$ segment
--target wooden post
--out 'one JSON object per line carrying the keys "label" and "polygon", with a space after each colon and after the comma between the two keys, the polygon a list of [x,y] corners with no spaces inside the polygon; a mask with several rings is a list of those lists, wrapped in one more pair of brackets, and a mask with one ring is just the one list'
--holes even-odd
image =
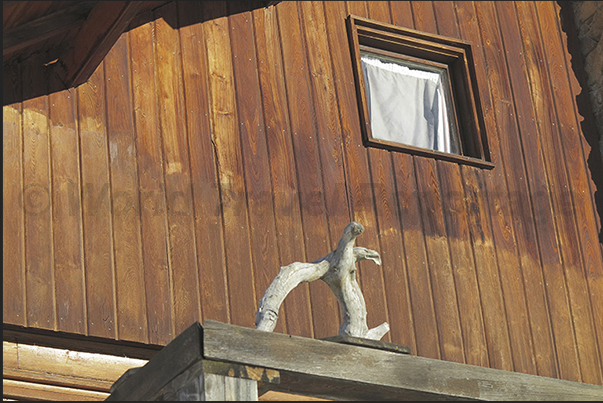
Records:
{"label": "wooden post", "polygon": [[243,365],[237,363],[203,359],[203,329],[199,322],[195,322],[165,347],[143,367],[129,369],[111,386],[111,395],[105,400],[112,401],[131,401],[141,400],[154,401],[161,400],[192,401],[197,400],[224,401],[258,401],[258,385],[266,389],[266,385],[280,382],[280,371],[262,367]]}
{"label": "wooden post", "polygon": [[201,360],[175,378],[166,385],[158,392],[153,400],[172,401],[258,401],[258,385],[256,380],[232,376],[210,373],[211,369],[208,370],[206,360]]}

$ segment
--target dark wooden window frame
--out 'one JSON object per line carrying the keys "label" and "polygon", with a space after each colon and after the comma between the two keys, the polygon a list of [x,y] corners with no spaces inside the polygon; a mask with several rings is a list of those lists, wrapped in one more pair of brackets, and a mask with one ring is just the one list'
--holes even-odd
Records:
{"label": "dark wooden window frame", "polygon": [[[491,169],[495,166],[491,161],[480,102],[470,42],[427,33],[378,22],[352,15],[347,18],[350,44],[363,140],[365,146],[382,148]],[[427,65],[446,67],[450,81],[453,103],[451,108],[454,112],[461,145],[461,155],[432,150],[385,140],[373,137],[371,129],[368,106],[360,55],[361,50],[409,61],[417,62]]]}

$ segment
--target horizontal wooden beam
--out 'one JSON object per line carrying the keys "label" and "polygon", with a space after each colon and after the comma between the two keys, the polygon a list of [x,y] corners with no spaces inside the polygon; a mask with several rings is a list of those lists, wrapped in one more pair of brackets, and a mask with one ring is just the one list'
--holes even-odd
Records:
{"label": "horizontal wooden beam", "polygon": [[598,386],[463,364],[337,343],[257,330],[207,320],[203,326],[203,354],[206,359],[236,362],[243,364],[276,369],[280,371],[280,383],[271,385],[271,389],[326,398],[359,400],[425,400],[603,400],[603,386]]}
{"label": "horizontal wooden beam", "polygon": [[[580,383],[432,359],[373,348],[262,331],[208,320],[202,326],[197,322],[183,332],[143,367],[137,370],[129,377],[122,377],[114,386],[112,395],[106,400],[148,400],[158,396],[162,388],[178,376],[202,363],[204,372],[215,372],[236,377],[247,377],[259,381],[259,395],[270,390],[329,399],[360,400],[596,400],[603,401],[603,387]],[[265,379],[270,370],[278,371],[268,383]],[[215,370],[225,365],[236,366],[226,372]]]}
{"label": "horizontal wooden beam", "polygon": [[3,58],[29,46],[33,45],[37,43],[42,43],[48,39],[63,33],[70,29],[83,23],[93,6],[95,2],[87,1],[89,2],[77,2],[73,5],[57,11],[24,24],[15,27],[3,33]]}
{"label": "horizontal wooden beam", "polygon": [[112,355],[148,360],[157,354],[164,346],[156,344],[149,344],[137,342],[104,338],[57,331],[20,326],[8,324],[3,324],[3,341],[8,342],[41,346],[59,349],[66,349],[74,351]]}
{"label": "horizontal wooden beam", "polygon": [[109,394],[105,392],[102,392],[65,387],[17,380],[3,379],[3,396],[5,399],[26,400],[39,400],[62,401],[77,400],[81,401],[90,400],[104,400]]}
{"label": "horizontal wooden beam", "polygon": [[145,365],[147,360],[136,359],[122,356],[84,352],[67,349],[60,349],[20,343],[15,343],[3,341],[3,373],[5,377],[10,373],[12,378],[36,382],[49,381],[66,386],[84,386],[78,383],[69,383],[79,378],[85,381],[93,380],[102,382],[98,384],[90,384],[86,386],[96,388],[105,386],[105,382],[114,382],[128,369]]}
{"label": "horizontal wooden beam", "polygon": [[10,399],[45,400],[104,400],[109,394],[111,385],[128,369],[145,365],[147,361],[119,356],[84,352],[3,341],[3,396]]}

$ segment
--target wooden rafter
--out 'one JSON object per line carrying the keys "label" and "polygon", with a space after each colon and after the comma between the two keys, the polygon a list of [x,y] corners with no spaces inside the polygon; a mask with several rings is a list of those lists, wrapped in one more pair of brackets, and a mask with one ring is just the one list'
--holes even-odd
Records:
{"label": "wooden rafter", "polygon": [[40,43],[65,32],[70,29],[83,23],[93,7],[94,2],[79,2],[73,5],[15,27],[3,33],[3,57],[5,57],[34,44]]}
{"label": "wooden rafter", "polygon": [[55,66],[55,71],[66,85],[75,86],[84,82],[110,50],[113,45],[128,26],[131,21],[143,7],[146,2],[138,1],[111,1],[105,2],[101,1],[97,3],[90,13],[87,19],[82,25],[76,37],[71,45],[65,49]]}

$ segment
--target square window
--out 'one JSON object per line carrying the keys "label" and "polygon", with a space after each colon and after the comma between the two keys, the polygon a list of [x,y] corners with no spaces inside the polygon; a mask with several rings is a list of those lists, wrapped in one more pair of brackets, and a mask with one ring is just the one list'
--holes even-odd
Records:
{"label": "square window", "polygon": [[470,43],[380,23],[350,15],[348,22],[364,145],[416,154],[489,168],[494,167],[490,159],[476,86]]}

